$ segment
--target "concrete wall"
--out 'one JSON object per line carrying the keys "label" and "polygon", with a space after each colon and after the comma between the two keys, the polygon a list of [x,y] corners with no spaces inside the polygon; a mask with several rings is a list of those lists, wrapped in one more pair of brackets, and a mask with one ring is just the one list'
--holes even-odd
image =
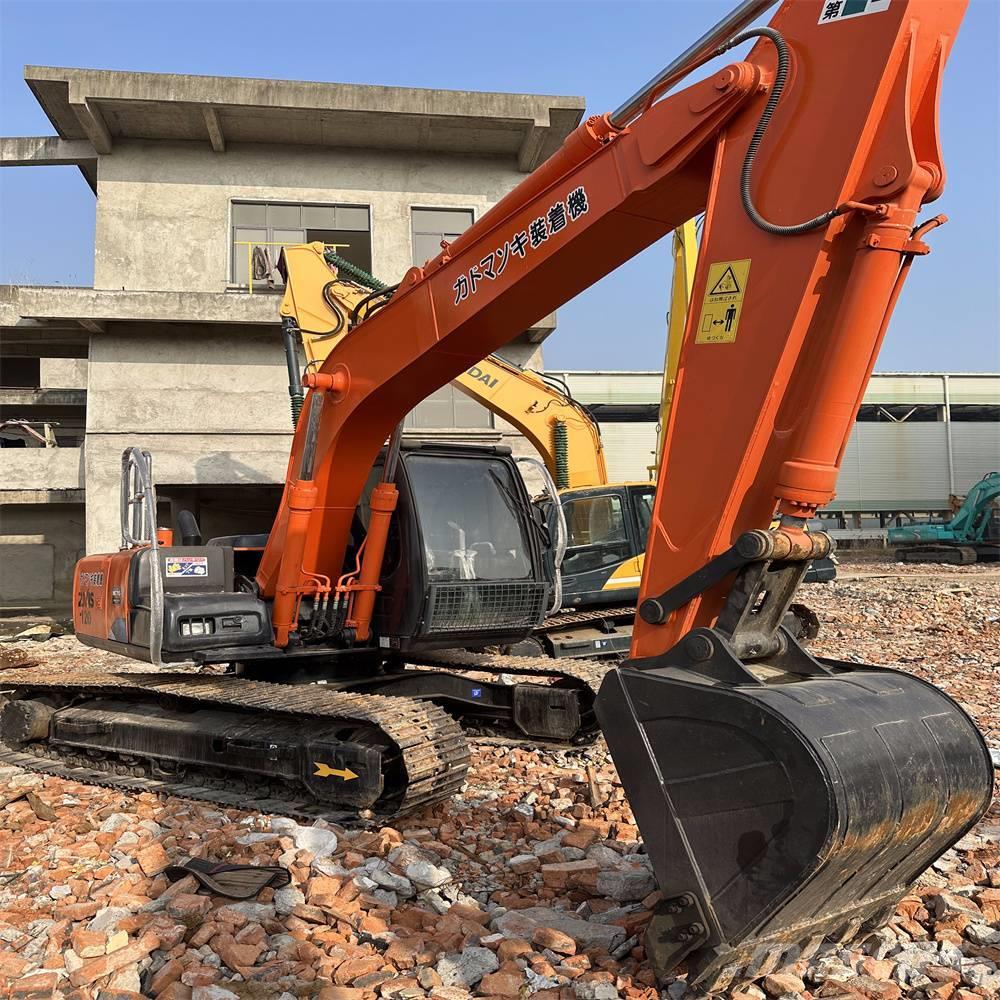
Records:
{"label": "concrete wall", "polygon": [[0,482],[3,491],[14,490],[60,490],[81,489],[84,484],[83,448],[1,448],[0,453]]}
{"label": "concrete wall", "polygon": [[23,614],[52,613],[62,616],[70,613],[74,564],[84,550],[84,516],[82,504],[1,504],[0,509],[0,612],[7,614]]}
{"label": "concrete wall", "polygon": [[[91,339],[88,392],[85,488],[87,499],[87,551],[113,551],[119,544],[118,497],[121,453],[127,446],[140,446],[152,452],[154,477],[158,484],[205,486],[284,483],[291,438],[286,369],[277,330],[174,324],[115,323]],[[491,431],[425,432],[424,436],[509,443],[518,453],[534,451],[508,424]],[[522,357],[538,348],[521,341]]]}
{"label": "concrete wall", "polygon": [[92,336],[90,356],[87,423],[87,550],[94,552],[118,547],[118,496],[121,452],[132,444],[153,452],[155,480],[162,483],[270,483],[283,481],[291,438],[286,375],[277,331],[256,332],[225,327],[204,328],[173,325],[113,324],[105,333]]}
{"label": "concrete wall", "polygon": [[113,155],[100,160],[95,243],[95,289],[223,291],[230,282],[230,204],[233,199],[352,204],[370,206],[373,272],[388,281],[398,280],[412,263],[411,207],[457,207],[473,209],[477,218],[524,177],[513,160],[437,154],[417,154],[349,149],[231,145],[222,155],[199,143],[151,143],[133,140],[116,143]]}
{"label": "concrete wall", "polygon": [[53,358],[41,357],[40,362],[40,387],[45,388],[74,389],[84,389],[87,385],[87,363],[86,359],[68,358]]}

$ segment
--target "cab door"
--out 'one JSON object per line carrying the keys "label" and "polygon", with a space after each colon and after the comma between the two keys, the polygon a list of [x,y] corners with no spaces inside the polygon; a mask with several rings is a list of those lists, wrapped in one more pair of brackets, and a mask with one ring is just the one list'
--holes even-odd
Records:
{"label": "cab door", "polygon": [[561,494],[561,502],[566,520],[568,537],[566,553],[562,565],[563,599],[566,605],[625,604],[637,596],[641,574],[637,554],[644,547],[639,545],[635,519],[631,513],[627,487],[606,487]]}
{"label": "cab door", "polygon": [[[655,499],[656,487],[654,483],[627,486],[628,506],[637,542],[635,562],[638,574],[641,578],[644,561],[645,550],[651,526],[652,512]],[[636,596],[638,596],[638,582]]]}

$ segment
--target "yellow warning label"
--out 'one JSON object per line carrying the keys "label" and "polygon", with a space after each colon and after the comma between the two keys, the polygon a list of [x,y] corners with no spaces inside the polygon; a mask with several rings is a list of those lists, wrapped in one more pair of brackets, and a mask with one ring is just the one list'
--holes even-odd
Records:
{"label": "yellow warning label", "polygon": [[710,265],[705,294],[697,328],[696,343],[733,343],[737,335],[751,262],[747,259],[714,263]]}

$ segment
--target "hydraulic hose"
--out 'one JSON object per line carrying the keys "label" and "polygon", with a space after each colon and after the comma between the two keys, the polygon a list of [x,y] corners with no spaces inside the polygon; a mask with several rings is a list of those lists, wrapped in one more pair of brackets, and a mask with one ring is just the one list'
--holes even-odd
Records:
{"label": "hydraulic hose", "polygon": [[770,95],[748,147],[741,173],[741,200],[747,215],[758,228],[774,235],[797,235],[806,233],[825,226],[833,219],[855,206],[841,205],[807,221],[792,225],[783,225],[772,223],[760,214],[753,203],[751,191],[751,178],[754,161],[764,136],[779,102],[787,79],[790,60],[788,45],[778,31],[769,27],[760,27],[743,31],[732,38],[719,48],[714,55],[720,55],[739,44],[755,37],[767,38],[776,47],[778,63]]}
{"label": "hydraulic hose", "polygon": [[330,310],[336,318],[336,326],[327,333],[317,336],[317,339],[325,339],[336,336],[340,333],[346,323],[346,318],[332,293],[332,289],[336,281],[330,281],[324,287],[322,291],[323,298]]}
{"label": "hydraulic hose", "polygon": [[182,509],[177,513],[176,522],[180,537],[180,545],[185,546],[202,546],[202,536],[198,522],[193,512],[187,509]]}
{"label": "hydraulic hose", "polygon": [[286,316],[282,321],[282,332],[287,371],[292,423],[293,428],[297,426],[303,405],[304,397],[299,370],[299,363],[296,344],[299,331],[294,320]]}
{"label": "hydraulic hose", "polygon": [[[380,306],[369,305],[375,300],[381,297],[388,296],[395,292],[399,285],[385,286],[381,289],[372,292],[357,303],[352,310],[350,316],[352,326],[357,324],[361,318],[367,318],[371,311]],[[365,309],[365,317],[360,317],[361,309]]]}

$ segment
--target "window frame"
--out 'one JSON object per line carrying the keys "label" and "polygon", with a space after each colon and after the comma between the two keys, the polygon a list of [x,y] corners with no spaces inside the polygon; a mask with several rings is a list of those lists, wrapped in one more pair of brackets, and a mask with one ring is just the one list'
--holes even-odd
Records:
{"label": "window frame", "polygon": [[[627,505],[630,509],[635,522],[634,527],[637,539],[644,548],[648,540],[648,536],[652,529],[653,512],[658,484],[651,482],[648,484],[627,486],[627,491],[630,501]],[[643,496],[648,495],[652,496],[649,506],[650,518],[645,537],[643,537],[642,520],[640,513],[640,506]]]}
{"label": "window frame", "polygon": [[[475,207],[469,206],[418,204],[410,204],[410,258],[414,266],[421,266],[429,259],[433,259],[433,255],[420,261],[415,261],[415,239],[416,235],[427,236],[439,235],[439,231],[418,231],[415,226],[416,213],[425,212],[468,213],[471,218],[467,226],[461,232],[454,234],[454,239],[477,222],[477,213]],[[448,235],[441,231],[440,235],[443,240]]]}
{"label": "window frame", "polygon": [[[367,213],[368,229],[355,231],[367,233],[371,250],[373,253],[372,236],[372,207],[370,203],[353,203],[340,201],[322,202],[312,200],[300,201],[285,199],[253,198],[231,197],[229,201],[229,229],[228,243],[230,252],[229,256],[227,282],[228,287],[238,289],[247,289],[254,284],[252,277],[248,275],[248,284],[238,282],[236,273],[235,238],[236,229],[263,229],[270,236],[274,229],[285,229],[290,227],[268,225],[266,218],[266,207],[271,206],[287,206],[301,208],[363,209]],[[235,219],[235,208],[242,205],[261,206],[265,207],[265,221],[261,224],[236,224]],[[300,226],[304,234],[311,228],[321,228]],[[258,282],[257,285],[264,286],[265,282]]]}

